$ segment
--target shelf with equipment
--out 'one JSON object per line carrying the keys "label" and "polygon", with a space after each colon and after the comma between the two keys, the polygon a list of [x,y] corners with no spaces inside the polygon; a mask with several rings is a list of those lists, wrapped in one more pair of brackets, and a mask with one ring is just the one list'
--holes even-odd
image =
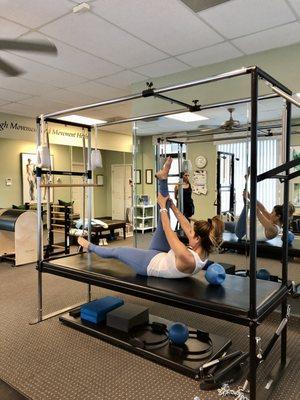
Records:
{"label": "shelf with equipment", "polygon": [[[73,213],[73,206],[68,205],[50,204],[50,227],[49,231],[48,244],[45,250],[45,258],[62,254],[70,254],[70,229],[73,219],[80,217]],[[55,242],[55,234],[57,233],[63,235],[64,238],[62,242]]]}
{"label": "shelf with equipment", "polygon": [[134,208],[134,230],[136,231],[140,231],[143,233],[149,230],[153,231],[156,227],[156,206],[154,205],[146,205],[142,204],[140,205],[136,205]]}

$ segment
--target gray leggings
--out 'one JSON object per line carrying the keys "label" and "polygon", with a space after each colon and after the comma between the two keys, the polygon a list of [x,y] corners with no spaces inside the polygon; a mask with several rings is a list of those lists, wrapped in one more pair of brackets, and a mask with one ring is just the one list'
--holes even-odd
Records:
{"label": "gray leggings", "polygon": [[231,232],[231,233],[235,233],[238,238],[241,239],[246,235],[247,231],[246,229],[247,225],[247,209],[246,204],[245,204],[237,222],[225,222],[224,227],[225,225],[225,230]]}
{"label": "gray leggings", "polygon": [[[170,246],[165,235],[162,224],[161,219],[159,218],[157,227],[148,250],[139,249],[131,247],[124,247],[106,248],[92,244],[89,245],[89,250],[103,258],[114,258],[119,260],[130,266],[138,274],[143,275],[147,275],[147,268],[152,258],[162,252],[167,252],[170,250]],[[164,196],[168,196],[168,184],[167,180],[159,180],[159,191]],[[169,204],[167,204],[167,208],[169,211]]]}

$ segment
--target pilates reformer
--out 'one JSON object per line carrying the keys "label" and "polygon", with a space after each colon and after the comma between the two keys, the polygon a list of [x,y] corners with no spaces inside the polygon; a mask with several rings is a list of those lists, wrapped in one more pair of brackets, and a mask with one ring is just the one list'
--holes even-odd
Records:
{"label": "pilates reformer", "polygon": [[[236,104],[251,103],[251,125],[249,130],[251,134],[250,201],[252,205],[250,212],[250,240],[249,249],[250,271],[249,277],[228,276],[223,286],[211,287],[202,279],[190,278],[179,280],[170,280],[155,278],[140,278],[114,260],[105,265],[102,260],[96,259],[90,254],[77,254],[51,260],[43,260],[41,248],[41,240],[39,241],[38,280],[38,323],[47,318],[42,312],[42,273],[49,273],[86,283],[98,286],[203,314],[249,327],[249,372],[246,383],[250,390],[250,400],[268,397],[289,363],[287,356],[287,323],[282,324],[280,332],[281,344],[280,361],[275,367],[268,385],[257,391],[257,371],[259,364],[259,350],[257,346],[257,328],[274,309],[281,305],[281,321],[287,321],[288,313],[287,299],[290,289],[288,278],[288,206],[289,192],[288,181],[299,174],[299,172],[289,173],[293,163],[289,162],[290,148],[291,104],[300,107],[300,103],[291,97],[291,91],[260,68],[253,66],[194,81],[158,89],[150,87],[140,93],[71,109],[43,115],[37,119],[38,133],[44,122],[59,122],[54,117],[72,112],[148,97],[156,98],[181,105],[180,109],[104,123],[98,126],[105,126],[130,122],[134,122],[133,130],[136,135],[136,122],[187,111],[193,112]],[[279,179],[283,181],[284,189],[284,213],[282,255],[282,283],[256,280],[257,252],[256,229],[256,208],[257,182],[264,179]],[[283,165],[257,177],[258,101],[279,97],[285,99],[283,122]],[[251,98],[240,99],[205,105],[190,104],[165,96],[164,93],[214,82],[241,76],[251,76]],[[274,93],[262,96],[258,95],[258,80],[266,84]],[[38,173],[37,180],[39,218],[41,215],[41,177]],[[62,318],[63,322],[78,329],[85,330],[69,319],[68,315]],[[266,345],[268,353],[273,346],[273,341]],[[86,327],[85,331],[95,335],[90,329]],[[110,340],[105,333],[99,336]],[[89,289],[88,300],[92,297]],[[39,226],[39,237],[41,238],[41,230]]]}
{"label": "pilates reformer", "polygon": [[29,210],[3,209],[0,212],[0,260],[10,262],[15,266],[36,262],[38,258],[37,255],[37,244],[36,240],[37,230],[37,212]]}

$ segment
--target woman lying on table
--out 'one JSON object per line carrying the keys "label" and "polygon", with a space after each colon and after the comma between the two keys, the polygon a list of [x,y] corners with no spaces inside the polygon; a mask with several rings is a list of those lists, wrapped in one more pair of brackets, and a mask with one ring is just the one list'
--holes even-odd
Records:
{"label": "woman lying on table", "polygon": [[[275,205],[272,211],[268,212],[264,205],[261,202],[257,201],[257,233],[256,237],[257,241],[265,241],[273,239],[278,236],[282,234],[283,218],[283,205]],[[242,211],[239,217],[237,222],[225,222],[225,230],[236,234],[239,239],[245,239],[247,236],[249,239],[249,230],[250,226],[247,214],[250,208],[249,193],[245,190],[243,194],[244,198],[244,206]],[[295,211],[295,208],[292,203],[288,203],[288,211],[289,217],[290,219]]]}
{"label": "woman lying on table", "polygon": [[[221,244],[223,229],[223,223],[218,217],[214,217],[205,221],[196,221],[192,227],[189,222],[173,203],[169,197],[167,180],[172,161],[170,156],[164,166],[156,175],[159,182],[159,194],[157,200],[160,210],[160,216],[157,227],[152,239],[149,250],[146,250],[129,247],[104,248],[90,243],[82,237],[78,239],[78,243],[85,249],[98,255],[104,258],[114,258],[119,260],[130,266],[137,274],[167,278],[180,278],[196,274],[206,265],[209,255],[213,249]],[[178,238],[176,234],[170,226],[169,209],[174,213],[189,241],[189,245],[185,246]]]}

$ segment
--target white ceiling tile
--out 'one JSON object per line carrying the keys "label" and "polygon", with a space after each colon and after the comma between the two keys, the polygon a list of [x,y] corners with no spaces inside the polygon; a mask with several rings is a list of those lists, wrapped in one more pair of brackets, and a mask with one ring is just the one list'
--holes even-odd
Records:
{"label": "white ceiling tile", "polygon": [[177,60],[173,58],[170,58],[165,60],[135,68],[135,71],[142,73],[151,77],[157,77],[166,75],[190,69],[190,67],[180,61]]}
{"label": "white ceiling tile", "polygon": [[40,30],[44,33],[83,50],[90,52],[106,60],[122,66],[126,68],[156,61],[160,59],[165,58],[165,54],[149,45],[135,38],[127,33],[93,14],[88,12],[81,14],[69,15],[45,26]]}
{"label": "white ceiling tile", "polygon": [[35,82],[21,78],[17,77],[9,77],[0,74],[0,88],[10,89],[28,96],[41,94],[50,90],[54,90],[56,88],[53,86],[51,86],[44,83]]}
{"label": "white ceiling tile", "polygon": [[32,96],[10,90],[0,88],[0,98],[6,100],[8,101],[6,102],[18,101],[26,99]]}
{"label": "white ceiling tile", "polygon": [[35,109],[30,106],[18,103],[11,103],[7,105],[5,105],[0,107],[0,111],[2,112],[14,114],[19,115],[23,115],[35,118],[36,116],[42,112],[41,110]]}
{"label": "white ceiling tile", "polygon": [[233,40],[232,41],[235,45],[247,54],[250,54],[274,48],[281,47],[289,45],[296,43],[300,41],[300,25],[297,21],[283,26],[271,29],[251,35]]}
{"label": "white ceiling tile", "polygon": [[8,101],[3,98],[2,99],[0,94],[0,106],[2,106],[9,103]]}
{"label": "white ceiling tile", "polygon": [[27,59],[8,52],[4,52],[3,55],[3,59],[24,70],[24,74],[21,76],[27,79],[44,83],[51,84],[59,88],[63,88],[67,86],[76,84],[76,83],[84,81],[86,79],[81,77],[65,72],[43,65]]}
{"label": "white ceiling tile", "polygon": [[298,0],[287,0],[288,2],[292,7],[295,11],[299,18],[300,16],[300,1]]}
{"label": "white ceiling tile", "polygon": [[123,90],[110,87],[97,83],[93,82],[87,82],[77,85],[69,87],[69,90],[93,97],[97,99],[98,100],[106,100],[110,98],[113,98],[126,95],[127,94],[129,94],[128,91]]}
{"label": "white ceiling tile", "polygon": [[102,83],[118,88],[128,88],[132,83],[144,81],[146,78],[145,76],[132,71],[126,70],[127,71],[122,71],[112,75],[96,80],[97,82]]}
{"label": "white ceiling tile", "polygon": [[20,101],[18,103],[30,106],[35,109],[36,109],[42,106],[43,108],[43,113],[48,113],[50,109],[52,111],[53,109],[57,111],[57,110],[66,109],[67,107],[65,103],[57,102],[54,101],[41,96],[35,96],[28,99]]}
{"label": "white ceiling tile", "polygon": [[49,1],[43,0],[0,0],[0,15],[4,16],[8,19],[31,28],[35,28],[61,16],[68,12],[72,12],[72,4],[66,0],[53,0]]}
{"label": "white ceiling tile", "polygon": [[215,29],[227,38],[234,38],[240,36],[249,34],[275,26],[287,23],[295,20],[295,17],[290,9],[284,0],[234,0],[198,13],[203,19],[215,27]]}
{"label": "white ceiling tile", "polygon": [[[91,55],[56,40],[50,40],[56,45],[58,52],[57,56],[47,55],[40,53],[26,52],[26,58],[66,71],[83,76],[89,79],[97,78],[115,72],[119,71],[123,68]],[[21,39],[32,40],[45,39],[44,35],[35,32],[24,35]]]}
{"label": "white ceiling tile", "polygon": [[58,89],[60,90],[54,90],[43,93],[43,97],[51,100],[67,104],[71,106],[79,106],[85,104],[91,104],[96,102],[98,100],[94,97],[88,96],[83,93],[79,93],[63,89]]}
{"label": "white ceiling tile", "polygon": [[20,35],[28,31],[28,29],[20,25],[10,21],[8,21],[2,18],[0,18],[0,33],[1,39],[14,39],[18,37]]}
{"label": "white ceiling tile", "polygon": [[178,0],[153,0],[149,1],[133,0],[96,0],[92,5],[92,10],[99,15],[154,46],[170,54],[174,55],[185,52],[208,46],[222,41],[222,37],[198,18],[196,14],[190,10]]}
{"label": "white ceiling tile", "polygon": [[[81,0],[69,0],[72,2],[78,4],[82,3],[83,1]],[[84,2],[87,3],[91,3],[95,1],[96,0],[85,0]]]}
{"label": "white ceiling tile", "polygon": [[225,42],[211,47],[194,51],[183,55],[177,56],[177,58],[186,63],[194,67],[202,66],[220,62],[230,59],[238,57],[243,55],[243,53],[227,42]]}

